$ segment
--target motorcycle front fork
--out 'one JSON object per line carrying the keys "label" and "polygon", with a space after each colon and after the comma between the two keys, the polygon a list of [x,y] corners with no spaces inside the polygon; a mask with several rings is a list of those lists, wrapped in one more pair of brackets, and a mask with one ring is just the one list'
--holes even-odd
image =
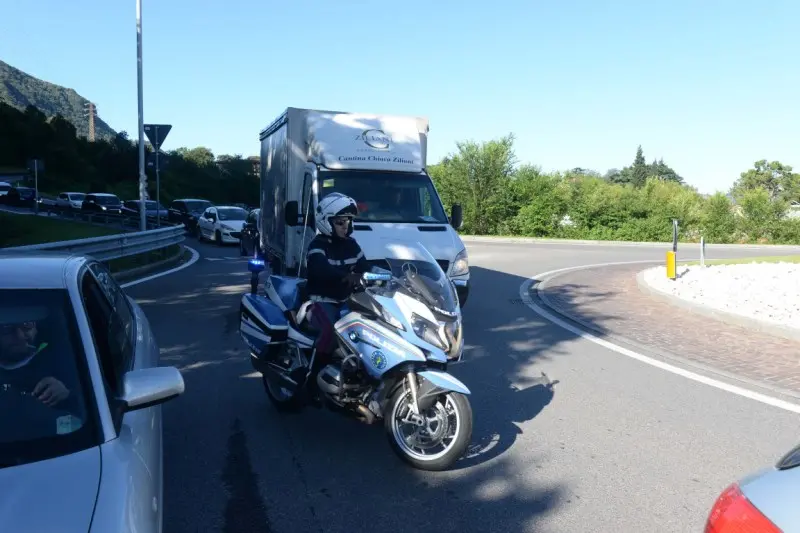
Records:
{"label": "motorcycle front fork", "polygon": [[406,383],[411,395],[412,400],[409,406],[409,410],[403,418],[404,422],[416,425],[420,427],[424,425],[424,418],[421,416],[418,401],[418,386],[417,377],[414,372],[408,372],[406,378]]}

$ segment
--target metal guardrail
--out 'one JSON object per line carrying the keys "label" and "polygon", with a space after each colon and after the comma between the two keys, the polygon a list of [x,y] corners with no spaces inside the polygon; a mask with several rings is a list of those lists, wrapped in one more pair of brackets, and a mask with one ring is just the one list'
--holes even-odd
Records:
{"label": "metal guardrail", "polygon": [[[139,212],[132,216],[128,214],[110,214],[102,212],[85,211],[68,207],[59,206],[51,202],[41,202],[38,206],[38,215],[48,218],[54,217],[79,222],[111,227],[118,227],[126,231],[137,231],[140,225]],[[23,215],[36,215],[37,211],[33,206],[11,206],[0,202],[0,212]],[[146,215],[147,230],[173,225],[177,223],[168,221],[163,215],[159,221],[155,215]]]}
{"label": "metal guardrail", "polygon": [[185,228],[181,225],[157,229],[91,238],[5,248],[0,248],[0,255],[10,252],[15,253],[22,251],[59,251],[90,255],[101,261],[107,261],[144,253],[160,249],[183,242],[185,238]]}

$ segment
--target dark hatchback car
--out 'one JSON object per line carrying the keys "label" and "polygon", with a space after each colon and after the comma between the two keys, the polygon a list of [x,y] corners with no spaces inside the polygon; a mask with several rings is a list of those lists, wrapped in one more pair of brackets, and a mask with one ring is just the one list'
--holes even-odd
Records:
{"label": "dark hatchback car", "polygon": [[168,221],[177,224],[183,223],[191,235],[195,234],[198,219],[202,216],[206,209],[215,205],[211,202],[204,199],[190,199],[176,199],[170,205],[168,212]]}
{"label": "dark hatchback car", "polygon": [[259,219],[260,209],[254,209],[248,213],[240,236],[240,254],[243,256],[254,255],[256,249],[260,246],[259,241],[260,236],[259,229]]}
{"label": "dark hatchback car", "polygon": [[11,206],[26,207],[33,207],[35,202],[36,192],[34,188],[26,187],[11,187],[4,197],[4,203]]}
{"label": "dark hatchback car", "polygon": [[122,215],[122,202],[116,195],[108,193],[92,193],[87,194],[82,204],[82,211],[115,215]]}
{"label": "dark hatchback car", "polygon": [[[155,220],[157,216],[162,220],[166,220],[168,216],[168,212],[167,209],[153,200],[146,200],[145,207],[146,217],[149,219]],[[125,216],[133,218],[137,218],[141,215],[139,211],[140,201],[138,200],[128,200],[123,203],[122,211]]]}

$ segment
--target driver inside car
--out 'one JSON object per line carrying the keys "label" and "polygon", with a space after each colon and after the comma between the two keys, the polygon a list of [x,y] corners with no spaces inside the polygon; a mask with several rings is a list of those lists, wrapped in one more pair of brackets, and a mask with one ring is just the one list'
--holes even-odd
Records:
{"label": "driver inside car", "polygon": [[336,347],[335,334],[333,325],[338,321],[345,307],[345,303],[352,293],[362,274],[369,268],[362,249],[351,235],[353,231],[352,221],[358,214],[358,208],[354,199],[339,193],[332,193],[321,199],[315,213],[315,222],[318,233],[309,245],[307,257],[307,284],[309,299],[314,302],[310,307],[310,323],[320,331],[316,344],[316,355],[311,374],[308,382],[312,400],[319,407],[319,400],[315,374],[327,363]]}
{"label": "driver inside car", "polygon": [[23,396],[28,395],[49,407],[63,409],[68,408],[70,392],[64,382],[53,375],[54,362],[46,342],[36,343],[38,332],[38,325],[36,321],[9,321],[4,323],[0,322],[0,409],[5,411],[9,403],[9,395]]}

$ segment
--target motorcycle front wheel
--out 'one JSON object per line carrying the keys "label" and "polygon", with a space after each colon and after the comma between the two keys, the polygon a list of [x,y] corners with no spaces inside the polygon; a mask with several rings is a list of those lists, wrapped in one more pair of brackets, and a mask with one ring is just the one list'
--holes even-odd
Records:
{"label": "motorcycle front wheel", "polygon": [[422,427],[403,420],[411,407],[411,392],[400,387],[391,397],[384,422],[386,432],[391,447],[400,458],[415,468],[430,471],[442,471],[448,469],[463,456],[472,438],[473,416],[470,403],[464,395],[453,392],[442,394],[431,408],[421,414],[424,420]]}

